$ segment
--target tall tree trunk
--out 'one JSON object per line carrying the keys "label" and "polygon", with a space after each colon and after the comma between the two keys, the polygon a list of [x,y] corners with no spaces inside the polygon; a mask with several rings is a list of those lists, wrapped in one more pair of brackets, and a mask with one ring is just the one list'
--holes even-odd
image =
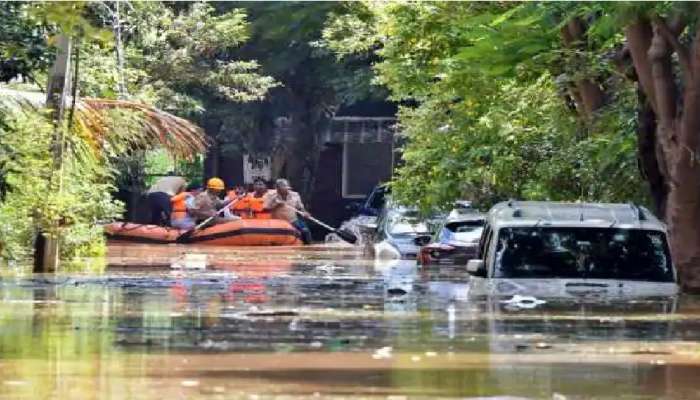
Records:
{"label": "tall tree trunk", "polygon": [[[640,87],[649,101],[648,108],[654,109],[640,114],[640,147],[640,159],[650,164],[652,157],[656,156],[657,168],[645,168],[650,187],[659,187],[657,206],[662,211],[669,229],[669,235],[674,262],[678,269],[682,289],[687,292],[700,293],[700,163],[698,159],[698,148],[700,144],[700,116],[697,111],[700,106],[700,29],[692,42],[692,54],[678,39],[681,28],[677,26],[670,28],[662,17],[655,16],[653,20],[639,19],[626,28],[626,37]],[[675,72],[679,69],[683,72],[680,76]],[[648,137],[653,128],[654,137]]]}
{"label": "tall tree trunk", "polygon": [[[52,146],[53,154],[53,170],[51,174],[52,190],[62,191],[62,177],[65,136],[65,130],[62,122],[64,118],[66,98],[70,90],[70,63],[72,44],[71,37],[60,35],[57,41],[57,51],[56,58],[50,72],[48,83],[46,106],[51,110],[55,128]],[[53,272],[57,269],[60,258],[60,238],[53,236],[46,232],[40,232],[36,242],[35,260],[34,267],[35,272]],[[54,232],[58,230],[58,221],[55,221]]]}
{"label": "tall tree trunk", "polygon": [[[673,249],[679,269],[682,285],[687,292],[700,293],[700,123],[700,116],[698,112],[700,105],[700,29],[693,40],[692,57],[684,67],[685,48],[678,48],[678,43],[673,44],[676,48],[684,77],[684,92],[682,98],[683,111],[676,119],[676,123],[671,126],[674,130],[670,139],[674,147],[672,177],[667,210],[668,220],[672,231]],[[660,24],[659,29],[665,29]]]}
{"label": "tall tree trunk", "polygon": [[648,100],[642,90],[638,90],[638,101],[639,105],[637,113],[638,122],[637,131],[637,148],[640,172],[648,184],[651,196],[654,202],[655,213],[663,218],[666,214],[666,203],[669,190],[667,181],[665,177],[661,172],[658,160],[659,148],[656,138],[656,116]]}

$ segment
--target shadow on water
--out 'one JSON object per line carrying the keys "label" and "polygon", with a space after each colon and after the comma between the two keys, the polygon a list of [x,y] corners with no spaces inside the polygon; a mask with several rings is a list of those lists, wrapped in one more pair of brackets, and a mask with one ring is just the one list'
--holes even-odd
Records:
{"label": "shadow on water", "polygon": [[135,268],[122,260],[139,256],[125,248],[110,270],[99,276],[72,275],[3,277],[0,281],[0,398],[212,398],[283,394],[299,396],[349,395],[365,397],[396,395],[477,397],[482,396],[510,396],[534,398],[697,398],[700,394],[696,379],[700,357],[700,298],[606,300],[548,299],[531,307],[515,307],[505,299],[467,297],[468,278],[462,268],[420,269],[411,261],[375,263],[353,255],[348,249],[287,250],[260,254],[245,251],[211,254],[205,270],[171,270],[172,257],[155,249]]}

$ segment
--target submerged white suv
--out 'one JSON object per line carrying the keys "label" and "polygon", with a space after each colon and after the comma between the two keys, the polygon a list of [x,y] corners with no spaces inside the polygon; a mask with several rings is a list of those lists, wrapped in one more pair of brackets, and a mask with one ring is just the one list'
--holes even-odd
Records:
{"label": "submerged white suv", "polygon": [[676,273],[671,258],[664,225],[645,208],[629,204],[530,202],[509,201],[497,204],[489,211],[476,258],[468,262],[467,269],[471,276],[468,289],[470,295],[488,295],[552,297],[572,297],[591,296],[618,297],[673,296],[678,292]]}

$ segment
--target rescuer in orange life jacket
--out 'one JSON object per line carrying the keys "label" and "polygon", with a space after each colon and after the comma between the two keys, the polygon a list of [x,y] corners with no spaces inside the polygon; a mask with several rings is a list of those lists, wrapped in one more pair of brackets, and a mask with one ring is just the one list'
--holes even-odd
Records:
{"label": "rescuer in orange life jacket", "polygon": [[172,210],[170,221],[172,227],[180,229],[191,229],[196,225],[196,221],[191,211],[195,207],[194,199],[201,191],[200,185],[190,184],[185,191],[176,195],[171,198]]}
{"label": "rescuer in orange life jacket", "polygon": [[[270,219],[271,215],[270,212],[264,210],[263,197],[268,191],[267,185],[263,179],[258,178],[254,181],[253,192],[247,194],[240,200],[232,205],[232,208],[235,213],[245,219]],[[231,200],[231,193],[229,193],[229,197]]]}
{"label": "rescuer in orange life jacket", "polygon": [[240,217],[233,215],[224,215],[226,216],[217,215],[217,212],[225,205],[225,201],[221,198],[225,189],[224,182],[219,178],[215,177],[208,180],[206,190],[196,196],[194,200],[194,207],[191,208],[191,213],[199,223],[215,215],[214,224],[219,223],[228,222],[233,220],[240,219]]}

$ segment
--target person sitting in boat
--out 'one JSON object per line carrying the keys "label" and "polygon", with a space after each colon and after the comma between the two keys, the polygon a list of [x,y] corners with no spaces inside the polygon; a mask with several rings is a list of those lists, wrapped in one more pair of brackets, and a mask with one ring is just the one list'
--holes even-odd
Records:
{"label": "person sitting in boat", "polygon": [[291,189],[289,182],[285,179],[277,179],[275,185],[275,190],[272,190],[263,195],[263,210],[270,212],[272,218],[286,220],[298,231],[304,244],[311,244],[311,234],[305,222],[299,216],[307,217],[309,215],[306,211],[299,194]]}
{"label": "person sitting in boat", "polygon": [[247,193],[246,188],[242,186],[237,186],[228,191],[226,195],[227,200],[230,202],[230,206],[227,211],[236,215],[242,218],[246,219],[251,218],[245,214],[244,200]]}
{"label": "person sitting in boat", "polygon": [[225,215],[217,215],[219,211],[228,201],[221,198],[225,188],[224,183],[220,178],[215,177],[208,179],[206,190],[198,194],[194,199],[194,206],[190,209],[191,213],[195,218],[197,222],[201,222],[215,215],[213,221],[214,224],[232,221],[241,218],[229,213],[222,213]]}
{"label": "person sitting in boat", "polygon": [[176,195],[182,192],[186,189],[187,183],[185,179],[170,173],[169,175],[158,179],[149,189],[147,193],[147,200],[151,214],[150,223],[156,225],[165,226],[169,226],[171,222],[170,219],[172,211],[171,198]]}
{"label": "person sitting in boat", "polygon": [[271,217],[270,212],[264,210],[264,206],[263,202],[264,196],[269,190],[265,181],[258,177],[254,182],[253,188],[253,192],[247,194],[239,201],[235,203],[232,207],[235,213],[245,219],[270,219]]}
{"label": "person sitting in boat", "polygon": [[179,193],[171,198],[172,211],[170,219],[172,227],[180,229],[191,229],[196,225],[196,221],[191,211],[195,205],[194,201],[196,196],[201,192],[200,186],[192,184],[187,187],[186,191]]}

